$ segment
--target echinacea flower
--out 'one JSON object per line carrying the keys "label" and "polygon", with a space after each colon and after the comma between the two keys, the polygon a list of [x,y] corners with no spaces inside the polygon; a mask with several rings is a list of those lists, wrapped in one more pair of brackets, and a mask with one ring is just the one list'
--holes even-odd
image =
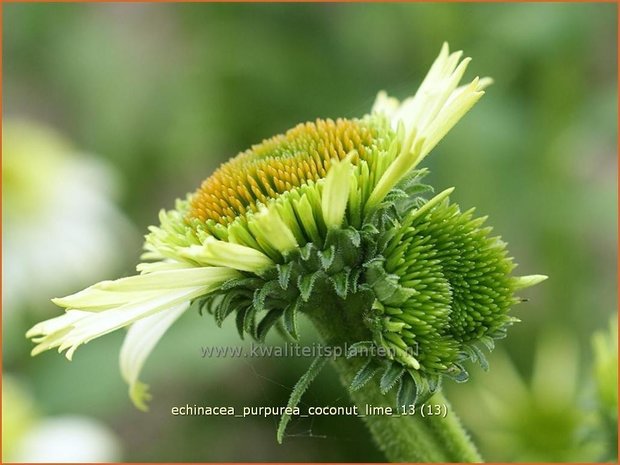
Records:
{"label": "echinacea flower", "polygon": [[464,213],[448,201],[451,188],[426,201],[422,196],[432,189],[420,182],[426,172],[415,168],[482,95],[490,79],[477,79],[458,87],[470,59],[461,59],[461,52],[450,53],[446,43],[415,95],[401,102],[380,93],[370,113],[358,119],[319,120],[303,124],[248,149],[221,166],[173,210],[160,212],[160,225],[151,227],[138,275],[100,283],[54,302],[67,310],[62,316],[37,324],[26,334],[37,343],[33,355],[55,347],[70,358],[79,346],[121,327],[130,327],[120,354],[121,372],[130,386],[130,395],[137,407],[146,408],[147,387],[138,380],[140,370],[157,341],[193,302],[214,316],[218,324],[234,313],[240,333],[262,340],[273,325],[297,339],[297,316],[301,311],[320,327],[346,321],[338,330],[355,339],[349,342],[389,349],[387,357],[371,357],[355,378],[353,389],[360,389],[380,368],[385,370],[380,382],[382,393],[399,384],[399,399],[408,402],[435,392],[443,375],[465,380],[465,357],[484,362],[479,343],[491,348],[494,338],[502,337],[512,318],[506,313],[516,301],[514,290],[541,282],[544,276],[511,277],[513,266],[502,243],[469,211]]}

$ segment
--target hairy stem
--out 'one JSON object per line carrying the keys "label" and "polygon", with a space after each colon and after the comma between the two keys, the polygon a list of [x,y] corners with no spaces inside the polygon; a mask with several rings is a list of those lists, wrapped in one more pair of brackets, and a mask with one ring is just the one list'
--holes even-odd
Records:
{"label": "hairy stem", "polygon": [[[428,415],[422,416],[418,408],[413,415],[392,416],[386,415],[365,415],[367,406],[382,407],[392,407],[395,414],[396,398],[395,389],[385,395],[380,392],[377,380],[373,379],[360,389],[350,393],[352,400],[357,406],[376,443],[390,461],[395,462],[482,462],[481,458],[455,413],[451,409],[448,402],[441,393],[435,394],[426,404],[445,406],[448,415]],[[342,346],[363,340],[368,340],[372,337],[362,323],[364,303],[351,298],[336,307],[328,305],[317,306],[310,316],[326,344],[330,346]],[[354,376],[364,363],[363,358],[355,357],[348,359],[343,356],[334,359],[334,365],[344,386],[348,389]]]}

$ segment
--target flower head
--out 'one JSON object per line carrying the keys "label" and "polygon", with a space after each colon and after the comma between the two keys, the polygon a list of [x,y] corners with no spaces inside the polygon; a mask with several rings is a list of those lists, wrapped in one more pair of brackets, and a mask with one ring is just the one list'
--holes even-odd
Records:
{"label": "flower head", "polygon": [[[463,379],[466,373],[462,365],[465,356],[482,360],[477,342],[490,345],[513,320],[507,315],[515,289],[538,282],[542,277],[510,278],[513,266],[498,238],[491,238],[480,220],[448,203],[449,189],[427,201],[422,196],[432,190],[420,182],[426,172],[415,168],[482,95],[490,80],[477,78],[464,86],[458,87],[469,61],[444,47],[415,95],[401,103],[380,93],[371,113],[358,119],[321,120],[303,124],[254,146],[227,162],[173,210],[160,212],[160,226],[150,227],[139,275],[99,284],[55,302],[68,310],[64,315],[35,326],[28,333],[38,344],[33,353],[56,347],[71,357],[78,346],[123,326],[131,326],[121,352],[121,369],[135,403],[145,409],[146,389],[137,376],[149,352],[169,326],[195,301],[200,308],[213,314],[218,324],[234,313],[239,331],[262,341],[274,324],[297,339],[297,315],[301,312],[313,318],[319,310],[338,311],[337,302],[358,301],[353,323],[363,328],[368,340],[352,341],[389,348],[388,357],[368,359],[369,365],[383,364],[391,377],[386,389],[400,382],[402,392],[421,396],[436,389],[442,374]],[[357,380],[369,381],[368,369]]]}

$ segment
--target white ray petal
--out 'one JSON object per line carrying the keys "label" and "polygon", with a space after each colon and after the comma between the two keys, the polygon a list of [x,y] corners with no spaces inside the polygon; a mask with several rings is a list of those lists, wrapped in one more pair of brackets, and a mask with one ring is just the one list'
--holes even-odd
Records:
{"label": "white ray petal", "polygon": [[[239,272],[230,268],[216,267],[192,268],[191,269],[162,271],[99,283],[81,292],[62,299],[57,299],[58,304],[70,307],[64,315],[37,324],[26,334],[38,344],[33,350],[33,354],[57,347],[60,352],[67,350],[66,357],[71,359],[75,350],[81,345],[101,336],[159,312],[165,312],[179,305],[211,292],[230,279],[242,276]],[[113,301],[115,306],[109,307]]]}
{"label": "white ray petal", "polygon": [[371,111],[381,113],[388,118],[393,129],[404,128],[400,153],[391,163],[390,167],[384,171],[374,187],[365,210],[367,214],[372,212],[385,196],[397,183],[420,163],[449,131],[480,98],[484,94],[483,89],[492,83],[491,78],[475,79],[466,86],[457,87],[472,59],[468,58],[461,59],[463,53],[459,51],[450,54],[448,45],[444,43],[438,56],[413,97],[409,97],[400,103],[383,92],[379,93]]}
{"label": "white ray petal", "polygon": [[[68,327],[54,333],[47,335],[39,340],[39,345],[33,350],[40,351],[57,347],[60,352],[66,351],[67,358],[71,360],[76,349],[83,344],[156,313],[169,310],[170,308],[193,299],[209,292],[211,286],[198,286],[173,291],[164,290],[156,297],[142,301],[132,302],[116,308],[100,312],[89,312],[77,311],[80,318],[76,318]],[[76,312],[76,310],[70,310],[66,313]]]}
{"label": "white ray petal", "polygon": [[258,273],[274,265],[274,263],[268,256],[256,249],[238,244],[218,240],[211,236],[208,236],[203,245],[195,245],[185,248],[179,249],[180,255],[204,265],[225,266],[238,270]]}
{"label": "white ray petal", "polygon": [[61,298],[53,299],[54,303],[62,307],[94,311],[121,305],[129,302],[142,300],[156,295],[163,289],[173,289],[217,283],[236,277],[239,273],[231,268],[223,267],[192,267],[192,268],[157,271],[150,273],[123,278],[112,281],[103,281],[72,295]]}
{"label": "white ray petal", "polygon": [[148,390],[148,386],[139,380],[139,376],[146,359],[164,334],[172,325],[189,307],[189,303],[183,303],[165,311],[154,314],[134,323],[130,327],[122,345],[119,359],[122,376],[129,385],[129,394],[135,406],[144,411],[148,410],[147,401],[151,399]]}

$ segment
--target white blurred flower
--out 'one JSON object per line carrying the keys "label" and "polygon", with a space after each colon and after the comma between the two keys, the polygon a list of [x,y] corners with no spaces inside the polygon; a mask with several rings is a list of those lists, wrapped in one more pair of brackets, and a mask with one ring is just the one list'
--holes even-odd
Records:
{"label": "white blurred flower", "polygon": [[99,421],[83,416],[40,417],[35,403],[26,386],[10,375],[5,374],[2,381],[2,460],[14,462],[109,462],[118,461],[121,457],[119,444],[114,434]]}
{"label": "white blurred flower", "polygon": [[115,208],[111,201],[115,188],[114,176],[109,167],[101,161],[77,151],[59,134],[47,127],[30,122],[10,120],[3,121],[2,159],[3,295],[3,308],[9,312],[19,305],[40,303],[76,284],[98,278],[117,262],[127,241],[129,228],[123,216]]}
{"label": "white blurred flower", "polygon": [[21,438],[13,460],[19,462],[41,462],[64,463],[69,462],[80,463],[103,462],[114,462],[119,460],[119,447],[113,434],[99,422],[83,416],[64,416],[44,419],[38,423]]}
{"label": "white blurred flower", "polygon": [[9,375],[4,374],[2,381],[2,462],[13,459],[15,449],[19,440],[32,425],[36,418],[36,409],[32,398],[22,384]]}

